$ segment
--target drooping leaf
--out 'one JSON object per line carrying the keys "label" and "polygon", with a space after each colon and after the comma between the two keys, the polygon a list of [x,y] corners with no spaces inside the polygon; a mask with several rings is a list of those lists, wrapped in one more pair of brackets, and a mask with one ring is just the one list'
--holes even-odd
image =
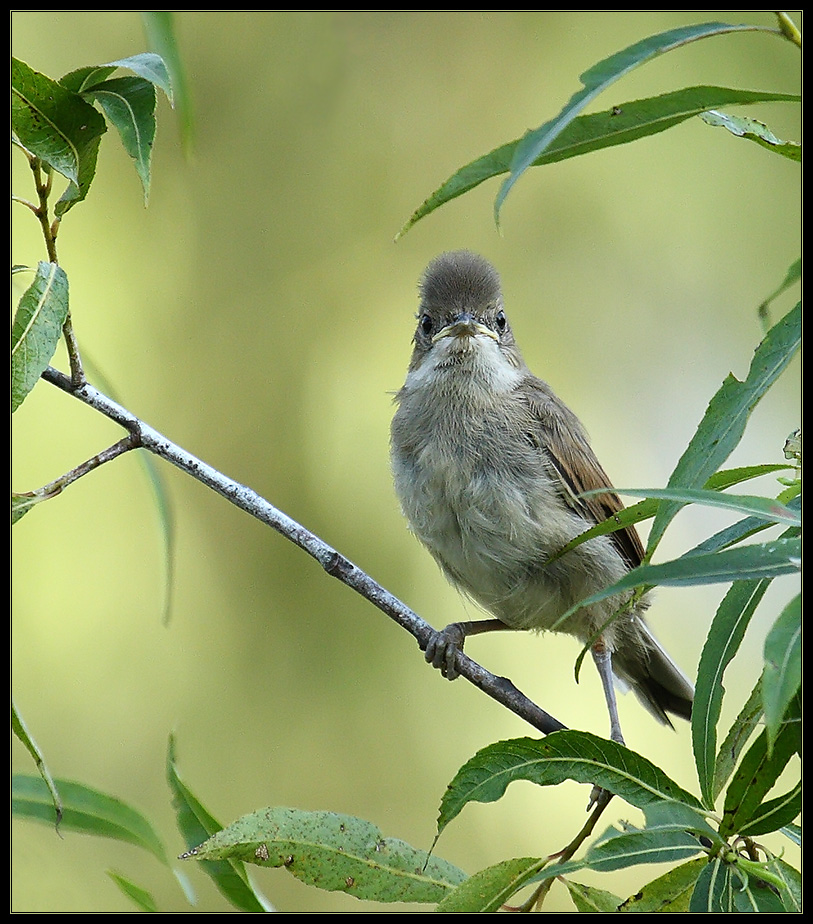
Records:
{"label": "drooping leaf", "polygon": [[92,98],[99,103],[108,119],[117,130],[126,151],[133,160],[144,190],[145,206],[149,198],[152,150],[155,138],[156,125],[155,118],[156,98],[155,89],[149,81],[139,77],[117,77],[95,84],[85,91],[85,95]]}
{"label": "drooping leaf", "polygon": [[63,812],[62,800],[52,776],[46,764],[41,751],[28,730],[13,701],[12,702],[11,717],[12,731],[27,749],[33,758],[47,789],[50,794],[54,811],[54,821],[57,829],[61,820]]}
{"label": "drooping leaf", "polygon": [[158,913],[158,908],[154,898],[147,890],[133,882],[130,878],[114,870],[107,870],[108,875],[114,883],[118,886],[122,893],[130,899],[142,912],[149,913]]}
{"label": "drooping leaf", "polygon": [[[580,116],[567,125],[542,154],[534,160],[532,166],[543,166],[654,135],[698,115],[707,109],[771,101],[800,101],[799,95],[769,93],[709,86],[687,88],[646,99],[625,102],[604,112]],[[429,197],[413,214],[396,237],[401,237],[416,223],[444,204],[468,192],[487,180],[509,172],[514,155],[520,143],[518,139],[503,145],[460,168]]]}
{"label": "drooping leaf", "polygon": [[801,687],[801,596],[797,595],[783,610],[766,638],[764,649],[765,662],[762,680],[763,707],[766,721],[769,748],[771,748],[780,728],[788,706]]}
{"label": "drooping leaf", "polygon": [[617,795],[634,806],[641,807],[660,801],[677,801],[698,810],[700,806],[695,797],[684,791],[656,766],[641,756],[623,746],[584,732],[566,730],[552,733],[543,739],[522,738],[499,742],[482,749],[461,768],[447,788],[441,803],[438,825],[439,833],[471,801],[492,802],[501,798],[509,784],[517,780],[528,780],[539,785],[555,785],[567,779],[597,785]]}
{"label": "drooping leaf", "polygon": [[[749,495],[729,495],[716,490],[681,488],[645,488],[641,489],[631,488],[614,488],[617,494],[676,501],[687,504],[697,504],[716,507],[750,515],[777,524],[801,525],[800,513],[791,509],[773,498]],[[602,493],[599,491],[585,492],[591,494]]]}
{"label": "drooping leaf", "polygon": [[169,73],[172,89],[172,104],[180,118],[184,146],[188,149],[193,144],[195,123],[193,106],[179,45],[175,30],[173,11],[141,11],[141,16],[148,45],[152,52],[157,53],[165,64]]}
{"label": "drooping leaf", "polygon": [[[119,799],[79,783],[57,779],[55,784],[62,798],[63,808],[59,829],[110,838],[138,846],[150,852],[164,865],[168,862],[162,842],[150,824],[140,812]],[[46,783],[39,776],[15,775],[12,779],[12,813],[15,817],[35,820],[53,825],[56,821],[52,795]]]}
{"label": "drooping leaf", "polygon": [[[188,849],[194,847],[223,828],[203,806],[180,777],[176,764],[174,739],[170,738],[167,759],[167,777],[173,797],[173,802],[177,823]],[[256,891],[249,880],[244,864],[239,860],[228,858],[201,864],[201,868],[212,880],[221,893],[236,908],[247,913],[268,912],[269,906],[265,898]]]}
{"label": "drooping leaf", "polygon": [[620,78],[645,62],[669,51],[701,39],[741,31],[771,31],[762,27],[744,24],[735,25],[713,22],[674,29],[657,35],[645,38],[599,62],[581,75],[582,89],[576,92],[557,116],[524,136],[517,147],[512,160],[509,177],[503,181],[495,203],[495,217],[498,221],[501,206],[513,186],[519,178],[547,149],[552,142],[584,109],[597,96]]}
{"label": "drooping leaf", "polygon": [[466,878],[464,873],[444,860],[412,847],[402,841],[384,837],[376,826],[361,819],[331,812],[312,812],[280,807],[270,807],[242,817],[195,848],[182,855],[182,859],[219,860],[230,858],[269,867],[282,867],[304,882],[327,891],[342,891],[359,898],[384,902],[438,902]]}
{"label": "drooping leaf", "polygon": [[68,312],[69,304],[68,277],[57,263],[40,262],[33,281],[21,298],[16,312],[12,329],[12,412],[18,408],[33,388],[48,365],[57,347]]}
{"label": "drooping leaf", "polygon": [[705,805],[713,807],[715,796],[714,787],[717,746],[717,723],[720,716],[725,689],[723,682],[725,671],[738,650],[752,616],[768,588],[770,581],[736,581],[724,597],[712,622],[700,659],[692,713],[692,741],[701,792]]}

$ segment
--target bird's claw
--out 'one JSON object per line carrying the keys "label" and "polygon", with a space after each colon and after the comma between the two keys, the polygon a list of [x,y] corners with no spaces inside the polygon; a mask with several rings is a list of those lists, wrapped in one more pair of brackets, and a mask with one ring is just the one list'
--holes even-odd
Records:
{"label": "bird's claw", "polygon": [[456,660],[457,652],[463,650],[466,635],[460,623],[454,623],[435,633],[430,639],[425,650],[425,660],[440,671],[443,677],[450,680],[456,679],[459,675],[456,666]]}

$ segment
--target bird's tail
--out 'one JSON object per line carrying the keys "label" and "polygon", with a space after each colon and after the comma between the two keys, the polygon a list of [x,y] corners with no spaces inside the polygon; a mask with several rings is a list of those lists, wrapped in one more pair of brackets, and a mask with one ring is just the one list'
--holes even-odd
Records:
{"label": "bird's tail", "polygon": [[630,633],[625,632],[613,647],[612,664],[614,672],[619,679],[630,687],[647,710],[662,723],[672,726],[668,713],[690,720],[694,691],[692,684],[657,641],[642,619],[636,617],[630,625]]}

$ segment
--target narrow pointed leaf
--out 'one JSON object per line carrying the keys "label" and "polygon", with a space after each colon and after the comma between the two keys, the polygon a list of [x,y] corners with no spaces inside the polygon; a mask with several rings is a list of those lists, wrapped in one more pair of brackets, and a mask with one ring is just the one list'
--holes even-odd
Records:
{"label": "narrow pointed leaf", "polygon": [[692,713],[692,741],[701,793],[705,804],[712,808],[715,799],[714,780],[717,745],[717,723],[720,717],[725,689],[723,682],[725,671],[738,650],[752,616],[771,582],[763,581],[739,581],[733,584],[718,607],[701,654]]}
{"label": "narrow pointed leaf", "polygon": [[695,797],[684,791],[658,768],[643,757],[616,743],[583,732],[568,730],[552,733],[543,739],[521,738],[496,743],[481,750],[462,767],[448,787],[441,803],[438,825],[439,833],[471,801],[492,802],[501,798],[509,784],[517,780],[527,780],[540,785],[556,785],[566,780],[599,785],[635,806],[642,807],[658,801],[677,801],[698,810],[700,806]]}
{"label": "narrow pointed leaf", "polygon": [[708,863],[707,858],[701,857],[676,866],[660,877],[644,885],[639,891],[624,902],[617,910],[622,913],[688,913],[690,899],[700,873]]}
{"label": "narrow pointed leaf", "polygon": [[495,216],[497,220],[503,202],[516,181],[583,110],[588,104],[613,83],[635,68],[659,55],[697,40],[733,32],[759,30],[763,28],[750,25],[735,25],[713,22],[674,29],[642,40],[600,62],[581,75],[582,89],[575,93],[556,117],[525,136],[519,144],[512,160],[510,176],[503,182],[495,204]]}
{"label": "narrow pointed leaf", "polygon": [[68,277],[58,264],[41,262],[38,266],[33,282],[20,299],[12,328],[12,411],[16,410],[33,388],[48,365],[56,349],[68,311]]}
{"label": "narrow pointed leaf", "polygon": [[[176,765],[174,739],[170,738],[167,760],[167,777],[173,797],[173,804],[179,829],[189,849],[223,829],[221,824],[209,813],[181,779]],[[249,913],[257,913],[269,910],[268,902],[252,887],[244,864],[238,860],[228,858],[201,864],[202,869],[212,880],[220,892],[236,909]]]}
{"label": "narrow pointed leaf", "polygon": [[774,748],[769,752],[766,732],[762,732],[746,753],[732,778],[727,790],[723,818],[720,825],[720,832],[725,838],[737,833],[759,817],[762,800],[774,785],[790,759],[800,748],[800,729],[793,715],[798,716],[798,710],[793,707],[774,742]]}
{"label": "narrow pointed leaf", "polygon": [[[580,116],[568,124],[533,163],[533,167],[551,164],[653,135],[675,126],[707,110],[728,105],[739,105],[771,101],[799,102],[798,95],[734,89],[710,86],[699,86],[679,90],[650,98],[626,102],[603,112]],[[398,235],[402,236],[416,223],[444,204],[473,189],[485,181],[508,172],[521,138],[503,145],[460,168],[415,211]]]}
{"label": "narrow pointed leaf", "polygon": [[618,911],[622,901],[618,896],[605,890],[579,883],[563,877],[563,881],[566,886],[577,910],[581,913],[614,913]]}
{"label": "narrow pointed leaf", "polygon": [[764,649],[765,663],[762,680],[763,705],[770,748],[778,733],[784,716],[790,703],[801,687],[801,598],[799,594],[788,604],[780,615],[766,638]]}
{"label": "narrow pointed leaf", "polygon": [[[655,516],[659,508],[659,500],[652,499],[641,501],[623,509],[611,517],[580,534],[549,558],[548,563],[554,561],[584,542],[601,535],[605,535],[638,523]],[[705,490],[718,492],[745,481],[768,474],[788,470],[790,466],[782,464],[764,465],[743,467],[715,472],[704,485]],[[800,504],[795,507],[790,505],[795,514],[800,511]],[[761,523],[759,528],[767,528],[770,524]],[[703,550],[700,545],[697,550]]]}
{"label": "narrow pointed leaf", "polygon": [[750,819],[740,830],[741,836],[755,837],[780,830],[793,822],[799,815],[801,811],[802,793],[801,780],[790,791],[777,798],[764,801],[752,815]]}
{"label": "narrow pointed leaf", "polygon": [[192,101],[182,57],[179,48],[172,11],[141,11],[141,17],[149,48],[160,56],[166,66],[170,76],[172,91],[172,104],[180,118],[184,143],[188,149],[192,144],[194,139],[195,120]]}
{"label": "narrow pointed leaf", "polygon": [[145,205],[149,197],[151,160],[156,128],[155,117],[156,100],[155,89],[151,83],[139,77],[121,77],[110,79],[95,85],[85,92],[100,104],[107,117],[117,130],[127,153],[133,160],[144,190]]}
{"label": "narrow pointed leaf", "polygon": [[[167,857],[162,842],[142,813],[116,798],[79,783],[57,779],[55,783],[63,801],[63,813],[60,823],[60,831],[70,831],[110,838],[140,847],[150,852],[163,864],[167,864]],[[54,809],[51,792],[42,779],[36,776],[16,775],[12,777],[12,813],[14,817],[35,820],[53,825],[55,821]]]}
{"label": "narrow pointed leaf", "polygon": [[580,609],[639,587],[663,586],[690,586],[776,577],[800,572],[801,542],[799,538],[780,538],[771,542],[728,549],[719,552],[687,554],[678,559],[654,565],[643,565],[629,572],[616,583],[576,604],[560,617],[557,624],[565,622],[569,617]]}
{"label": "narrow pointed leaf", "polygon": [[[752,410],[787,366],[800,347],[801,339],[801,304],[796,304],[768,333],[755,351],[746,379],[742,382],[730,374],[711,400],[694,436],[669,479],[668,488],[700,488],[720,466],[739,443]],[[683,504],[664,502],[655,519],[648,540],[646,557],[651,557],[667,527]]]}
{"label": "narrow pointed leaf", "polygon": [[279,807],[269,807],[239,819],[197,847],[182,855],[182,859],[215,860],[233,858],[267,867],[283,867],[302,881],[327,891],[342,891],[362,899],[390,902],[438,902],[466,878],[464,873],[445,861],[394,839],[384,838],[377,827],[361,819],[329,812],[311,812]]}
{"label": "narrow pointed leaf", "polygon": [[740,756],[752,735],[761,723],[762,713],[761,680],[758,680],[754,688],[737,716],[719,748],[715,762],[713,781],[712,800],[716,801],[734,771]]}
{"label": "narrow pointed leaf", "polygon": [[735,116],[715,111],[709,111],[701,115],[702,120],[711,126],[726,128],[733,135],[752,141],[769,150],[796,162],[801,162],[801,144],[797,142],[786,142],[779,139],[762,123],[752,119]]}
{"label": "narrow pointed leaf", "polygon": [[[800,513],[789,508],[777,500],[767,497],[747,495],[731,495],[712,490],[684,488],[666,488],[662,489],[652,488],[614,488],[615,493],[625,495],[677,501],[681,503],[711,506],[751,515],[775,523],[791,525],[801,525]],[[592,491],[585,494],[597,494],[603,491]]]}
{"label": "narrow pointed leaf", "polygon": [[54,819],[57,829],[61,820],[63,812],[62,801],[52,776],[46,764],[41,751],[28,730],[13,701],[11,714],[12,730],[16,736],[24,745],[31,755],[50,794],[54,810]]}
{"label": "narrow pointed leaf", "polygon": [[114,870],[108,870],[107,873],[113,882],[118,886],[122,893],[130,899],[142,912],[149,913],[157,913],[158,909],[157,905],[152,895],[147,890],[133,882],[130,878],[126,877]]}

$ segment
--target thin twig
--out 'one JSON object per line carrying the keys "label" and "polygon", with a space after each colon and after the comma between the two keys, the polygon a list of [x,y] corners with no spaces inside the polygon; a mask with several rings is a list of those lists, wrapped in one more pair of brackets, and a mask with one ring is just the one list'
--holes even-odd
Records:
{"label": "thin twig", "polygon": [[[326,572],[357,592],[415,637],[421,650],[425,650],[430,639],[437,635],[436,630],[363,571],[317,536],[276,508],[250,488],[229,478],[175,444],[89,384],[74,387],[69,377],[50,366],[43,374],[44,379],[116,422],[134,435],[138,445],[171,463],[213,490],[238,507],[272,528],[316,559]],[[456,665],[458,672],[481,690],[544,734],[564,729],[563,724],[540,708],[517,689],[508,678],[494,676],[459,650]]]}

